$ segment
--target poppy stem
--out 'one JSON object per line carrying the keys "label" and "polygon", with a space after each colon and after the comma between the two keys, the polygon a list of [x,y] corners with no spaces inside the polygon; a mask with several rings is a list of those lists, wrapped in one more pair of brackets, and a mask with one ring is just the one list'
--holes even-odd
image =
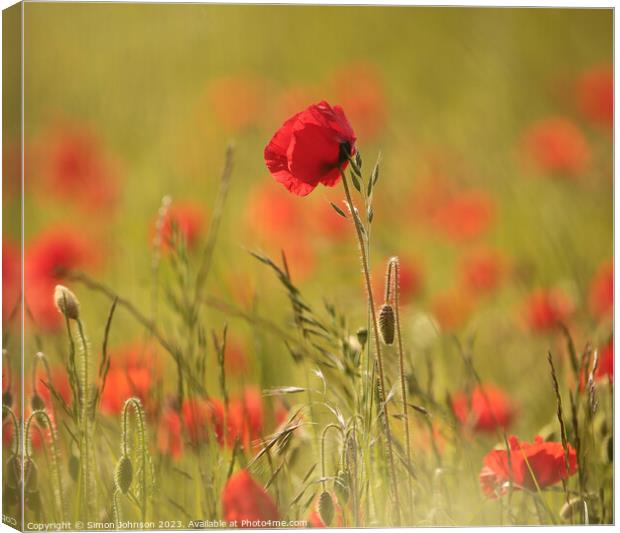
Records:
{"label": "poppy stem", "polygon": [[[387,302],[391,291],[393,295],[393,306],[395,313],[395,320],[397,343],[399,358],[399,368],[401,387],[402,405],[403,423],[405,431],[406,447],[406,457],[410,467],[411,465],[411,450],[409,421],[407,405],[407,393],[404,362],[404,354],[400,321],[399,300],[400,265],[398,257],[393,257],[389,260],[387,280],[389,284],[393,284],[393,291],[390,287],[386,287],[386,302]],[[413,509],[413,489],[411,475],[407,473],[410,505],[410,509]]]}
{"label": "poppy stem", "polygon": [[371,319],[375,344],[376,357],[379,373],[380,389],[379,394],[381,402],[381,407],[387,444],[388,458],[394,493],[396,520],[400,524],[400,501],[395,469],[392,445],[392,437],[390,428],[385,395],[385,385],[384,368],[380,342],[377,318],[368,264],[368,259],[364,242],[364,237],[360,228],[361,224],[357,211],[353,203],[347,179],[344,170],[339,168],[345,193],[347,204],[352,217],[361,254],[361,260],[367,292],[368,304],[371,314]]}

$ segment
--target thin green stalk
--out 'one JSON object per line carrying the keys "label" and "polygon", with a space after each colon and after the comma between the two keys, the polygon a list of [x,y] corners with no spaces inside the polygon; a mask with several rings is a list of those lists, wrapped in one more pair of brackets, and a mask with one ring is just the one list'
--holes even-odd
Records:
{"label": "thin green stalk", "polygon": [[43,418],[50,432],[51,458],[51,464],[52,474],[55,479],[57,486],[56,495],[60,519],[64,520],[65,507],[64,503],[62,481],[58,464],[59,460],[59,454],[57,442],[57,433],[51,419],[45,410],[37,410],[32,413],[29,418],[27,423],[28,431],[30,427],[30,421],[34,416],[38,419]]}
{"label": "thin green stalk", "polygon": [[368,304],[371,314],[372,323],[376,354],[379,372],[380,387],[381,409],[383,414],[385,431],[387,444],[388,459],[394,493],[396,518],[398,523],[400,523],[400,501],[395,469],[392,445],[392,440],[385,398],[385,382],[383,361],[376,313],[365,245],[364,240],[360,227],[361,222],[357,216],[353,203],[347,179],[344,171],[340,169],[344,189],[347,203],[353,219],[361,255],[361,260],[368,297]]}
{"label": "thin green stalk", "polygon": [[[393,290],[392,288],[394,302],[393,306],[395,311],[395,321],[398,351],[399,355],[399,369],[401,386],[402,406],[403,423],[405,431],[406,445],[406,455],[409,466],[411,463],[411,448],[410,431],[407,404],[407,393],[404,362],[404,354],[400,321],[399,299],[400,266],[398,257],[392,257],[389,262],[388,272],[393,271],[393,276],[388,275],[388,284],[391,276],[392,278]],[[407,475],[408,483],[410,506],[411,511],[413,508],[413,487],[411,475]],[[387,286],[386,291],[391,289]],[[389,301],[388,297],[385,302]]]}
{"label": "thin green stalk", "polygon": [[82,502],[85,506],[87,516],[91,500],[90,489],[90,453],[89,402],[89,397],[88,346],[82,322],[79,318],[77,321],[79,334],[82,345],[82,349],[80,354],[81,364],[81,383],[80,387],[81,399],[81,413],[80,417],[81,435],[81,445],[80,456],[81,474],[83,486],[83,491]]}

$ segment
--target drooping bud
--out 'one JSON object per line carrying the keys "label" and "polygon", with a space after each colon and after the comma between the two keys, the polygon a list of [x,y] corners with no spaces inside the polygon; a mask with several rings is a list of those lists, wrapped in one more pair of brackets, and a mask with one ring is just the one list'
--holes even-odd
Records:
{"label": "drooping bud", "polygon": [[330,526],[332,522],[334,515],[334,506],[333,501],[331,495],[327,491],[323,491],[320,496],[318,504],[318,509],[319,515],[325,526]]}
{"label": "drooping bud", "polygon": [[43,400],[39,394],[35,393],[31,398],[31,407],[33,411],[37,411],[46,409],[45,408],[45,404]]}
{"label": "drooping bud", "polygon": [[133,469],[131,461],[127,455],[123,455],[117,464],[114,477],[117,488],[124,494],[126,494],[132,482],[133,476]]}
{"label": "drooping bud", "polygon": [[68,463],[68,470],[71,477],[75,482],[78,479],[79,471],[79,458],[72,454],[69,458]]}
{"label": "drooping bud", "polygon": [[365,328],[359,328],[356,333],[358,341],[362,347],[362,349],[365,345],[367,341],[368,337],[368,330]]}
{"label": "drooping bud", "polygon": [[56,285],[54,293],[54,301],[57,308],[61,314],[63,314],[66,318],[76,320],[79,318],[79,302],[75,294],[66,287],[61,285]]}
{"label": "drooping bud", "polygon": [[395,328],[395,316],[393,307],[389,304],[385,303],[381,308],[379,314],[379,327],[383,341],[386,345],[390,345],[394,342]]}
{"label": "drooping bud", "polygon": [[5,464],[4,469],[4,478],[6,486],[14,489],[18,488],[21,478],[21,463],[19,457],[16,455],[12,455]]}

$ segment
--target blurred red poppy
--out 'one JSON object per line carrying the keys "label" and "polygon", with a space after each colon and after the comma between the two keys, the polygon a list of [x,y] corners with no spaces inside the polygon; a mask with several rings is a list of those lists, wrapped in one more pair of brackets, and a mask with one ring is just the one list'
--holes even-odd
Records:
{"label": "blurred red poppy", "polygon": [[[170,248],[174,236],[173,229],[174,227],[181,238],[184,239],[186,246],[190,249],[195,248],[201,235],[205,230],[205,223],[206,213],[204,208],[200,204],[189,201],[172,204],[162,221],[161,234],[161,246],[164,251]],[[151,233],[152,237],[155,233],[155,226],[156,222],[154,222]]]}
{"label": "blurred red poppy", "polygon": [[580,129],[568,119],[563,117],[552,117],[533,123],[525,132],[522,139],[522,146],[526,161],[531,164],[538,170],[544,172],[562,174],[568,176],[576,176],[585,170],[590,162],[591,156],[589,145]]}
{"label": "blurred red poppy", "polygon": [[269,255],[277,259],[284,250],[290,268],[292,277],[297,280],[306,278],[313,272],[316,261],[315,253],[311,241],[308,237],[308,226],[302,205],[283,189],[272,182],[268,181],[263,183],[251,194],[247,209],[246,224],[250,233],[259,239],[262,246]]}
{"label": "blurred red poppy", "polygon": [[449,330],[453,330],[462,326],[470,316],[474,306],[471,297],[468,293],[461,290],[453,290],[439,293],[434,296],[430,303],[430,307],[433,314],[443,329]]}
{"label": "blurred red poppy", "polygon": [[247,470],[242,469],[229,478],[222,492],[222,507],[224,519],[229,522],[236,522],[236,527],[247,528],[270,527],[268,521],[279,520],[279,513],[273,498],[250,475]]}
{"label": "blurred red poppy", "polygon": [[[217,422],[213,421],[218,419],[218,411],[217,407],[221,407],[222,418],[223,420],[223,406],[221,402],[217,404],[212,400],[207,400],[200,398],[191,398],[184,401],[181,409],[182,419],[187,430],[190,440],[195,444],[208,442],[209,430],[213,431],[213,426],[217,426]],[[215,429],[218,441],[221,437],[221,428],[218,436]]]}
{"label": "blurred red poppy", "polygon": [[90,210],[114,207],[119,196],[116,165],[93,133],[83,126],[65,124],[57,126],[46,135],[41,144],[40,159],[40,173],[46,188],[53,194],[61,198],[73,201],[79,206]]}
{"label": "blurred red poppy", "polygon": [[613,261],[609,260],[601,264],[598,268],[590,284],[589,293],[589,306],[592,313],[598,319],[613,318],[614,290],[614,276]]}
{"label": "blurred red poppy", "polygon": [[530,294],[525,303],[524,315],[527,325],[531,330],[543,332],[553,330],[566,321],[572,314],[574,310],[574,306],[572,300],[559,288],[551,289],[539,289]]}
{"label": "blurred red poppy", "polygon": [[499,251],[488,248],[478,248],[469,252],[463,257],[460,267],[462,282],[465,288],[476,294],[485,293],[489,293],[497,289],[502,282],[505,276],[507,267],[505,258]]}
{"label": "blurred red poppy", "polygon": [[469,426],[475,431],[486,432],[493,431],[498,428],[506,428],[511,422],[515,412],[512,400],[502,389],[490,384],[486,384],[482,387],[476,386],[470,396],[462,391],[455,393],[451,399],[453,412],[462,425]]}
{"label": "blurred red poppy", "polygon": [[82,233],[68,227],[55,227],[45,231],[34,238],[27,246],[25,254],[25,301],[37,325],[43,329],[52,330],[57,329],[62,323],[62,318],[55,306],[53,300],[53,293],[55,285],[61,282],[64,270],[81,269],[94,266],[98,261],[99,253]]}
{"label": "blurred red poppy", "polygon": [[364,139],[371,140],[376,137],[385,126],[387,114],[385,92],[380,74],[373,63],[362,61],[349,64],[338,69],[332,76],[330,83],[337,101],[341,102],[357,131]]}
{"label": "blurred red poppy", "polygon": [[138,397],[148,411],[151,390],[159,376],[159,366],[155,352],[139,343],[124,346],[113,351],[110,355],[110,366],[104,388],[101,394],[100,403],[102,413],[115,415],[120,413],[126,400],[131,397]]}
{"label": "blurred red poppy", "polygon": [[613,128],[614,94],[613,65],[602,64],[592,67],[582,72],[576,83],[576,96],[577,104],[583,116],[595,124],[609,128]]}
{"label": "blurred red poppy", "polygon": [[347,239],[351,234],[351,226],[350,222],[335,212],[333,208],[330,204],[331,201],[345,211],[344,205],[336,195],[332,195],[331,198],[323,199],[319,198],[313,203],[310,212],[310,216],[305,218],[306,222],[312,221],[310,227],[308,228],[309,232],[315,232],[318,236],[326,239],[332,242],[340,242]]}
{"label": "blurred red poppy", "polygon": [[331,107],[327,102],[322,101],[289,118],[274,135],[264,150],[265,162],[272,176],[292,193],[302,196],[309,194],[320,183],[332,187],[340,180],[340,169],[347,166],[347,156],[354,155],[356,137],[341,107],[337,106]]}
{"label": "blurred red poppy", "polygon": [[566,467],[564,447],[558,442],[544,442],[540,436],[536,437],[534,443],[522,442],[515,436],[509,437],[510,455],[507,450],[499,449],[493,450],[484,457],[484,465],[479,475],[482,490],[488,497],[493,498],[503,495],[508,491],[507,483],[512,481],[514,489],[525,489],[533,492],[553,485],[574,474],[577,469],[577,462],[576,453],[573,447],[568,444],[568,472]]}
{"label": "blurred red poppy", "polygon": [[157,431],[157,447],[160,453],[167,455],[175,459],[179,458],[183,452],[182,429],[182,424],[181,417],[178,411],[171,406],[166,406],[162,412]]}
{"label": "blurred red poppy", "polygon": [[495,217],[495,206],[491,197],[485,190],[469,189],[453,194],[433,212],[431,221],[436,230],[445,237],[456,242],[468,241],[479,237],[488,230]]}

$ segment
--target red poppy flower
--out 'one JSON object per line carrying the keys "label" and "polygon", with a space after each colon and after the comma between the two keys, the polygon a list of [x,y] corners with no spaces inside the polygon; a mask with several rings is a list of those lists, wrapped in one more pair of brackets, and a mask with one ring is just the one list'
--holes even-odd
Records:
{"label": "red poppy flower", "polygon": [[504,428],[509,425],[514,415],[514,410],[511,399],[500,389],[487,383],[484,387],[476,386],[469,398],[462,390],[453,395],[451,400],[453,412],[462,425],[470,425],[476,431],[486,432],[493,431],[497,428]]}
{"label": "red poppy flower", "polygon": [[454,194],[434,211],[431,222],[437,230],[447,238],[457,242],[468,241],[476,238],[488,230],[495,216],[495,208],[492,198],[483,190],[470,189]]}
{"label": "red poppy flower", "polygon": [[553,117],[537,121],[527,129],[523,137],[522,144],[526,160],[535,166],[539,171],[575,176],[585,170],[590,161],[591,155],[589,146],[583,134],[578,127],[569,120],[562,117]]}
{"label": "red poppy flower", "polygon": [[266,147],[264,153],[266,165],[275,179],[293,193],[302,196],[308,195],[319,183],[332,187],[340,180],[340,169],[347,166],[347,157],[354,154],[356,137],[341,107],[337,106],[331,107],[327,102],[322,101],[289,118],[274,135]]}
{"label": "red poppy flower", "polygon": [[114,206],[118,197],[118,186],[116,180],[117,170],[109,155],[105,152],[96,136],[83,127],[64,125],[50,132],[44,141],[41,153],[41,175],[48,189],[54,194],[62,198],[75,201],[84,207],[90,209],[94,208],[99,209]]}
{"label": "red poppy flower", "polygon": [[250,475],[244,468],[229,478],[222,492],[222,506],[224,519],[229,522],[236,522],[236,527],[248,528],[259,527],[270,527],[265,522],[279,519],[279,513],[273,498]]}
{"label": "red poppy flower", "polygon": [[510,457],[508,451],[499,449],[490,451],[484,458],[484,465],[480,473],[480,481],[483,492],[489,497],[494,498],[507,492],[506,484],[512,480],[514,489],[522,489],[533,491],[551,486],[574,474],[577,469],[577,462],[576,453],[573,447],[568,444],[568,472],[566,468],[565,454],[562,444],[558,442],[544,442],[540,436],[536,437],[534,443],[521,441],[515,436],[509,437]]}
{"label": "red poppy flower", "polygon": [[387,113],[386,106],[386,97],[380,74],[372,63],[365,62],[356,62],[343,67],[334,73],[331,82],[335,96],[342,104],[361,136],[366,139],[373,139],[385,125]]}
{"label": "red poppy flower", "polygon": [[157,432],[157,446],[160,453],[168,455],[174,459],[179,458],[183,452],[182,429],[182,424],[181,417],[177,410],[171,406],[167,406],[162,413]]}
{"label": "red poppy flower", "polygon": [[150,349],[144,347],[140,344],[131,344],[114,351],[110,354],[110,366],[104,388],[100,399],[101,411],[105,414],[120,414],[126,400],[131,397],[138,397],[148,410],[150,394],[159,373],[156,356]]}
{"label": "red poppy flower", "polygon": [[468,253],[463,259],[461,263],[461,274],[463,285],[469,290],[475,293],[486,293],[494,291],[500,285],[505,274],[506,266],[504,257],[496,250],[485,248],[479,248]]}
{"label": "red poppy flower", "polygon": [[98,255],[96,251],[87,239],[80,233],[70,228],[57,227],[48,230],[40,234],[31,241],[27,247],[25,261],[25,300],[38,326],[48,330],[57,329],[62,323],[62,318],[53,301],[54,286],[62,281],[63,270],[80,269],[96,264]]}
{"label": "red poppy flower", "polygon": [[[186,245],[190,249],[194,248],[198,243],[199,237],[204,230],[205,222],[205,211],[203,207],[196,203],[192,202],[181,202],[172,204],[162,222],[161,233],[161,243],[162,249],[168,250],[173,238],[173,227],[175,227],[179,234],[185,241]],[[152,236],[156,232],[153,224]]]}
{"label": "red poppy flower", "polygon": [[577,104],[582,114],[593,123],[611,128],[613,124],[614,98],[613,67],[610,65],[600,65],[591,68],[583,72],[579,78],[576,85],[576,94]]}
{"label": "red poppy flower", "polygon": [[570,317],[573,312],[574,308],[573,304],[569,297],[560,289],[540,289],[533,292],[526,300],[524,313],[527,325],[531,330],[544,332],[553,330],[563,323]]}
{"label": "red poppy flower", "polygon": [[600,265],[595,274],[590,285],[589,294],[589,304],[592,314],[597,318],[602,319],[613,316],[614,280],[613,262],[610,260]]}
{"label": "red poppy flower", "polygon": [[14,244],[7,238],[3,236],[2,245],[2,308],[3,322],[7,322],[11,313],[17,304],[20,296],[21,278],[21,256],[19,247]]}

